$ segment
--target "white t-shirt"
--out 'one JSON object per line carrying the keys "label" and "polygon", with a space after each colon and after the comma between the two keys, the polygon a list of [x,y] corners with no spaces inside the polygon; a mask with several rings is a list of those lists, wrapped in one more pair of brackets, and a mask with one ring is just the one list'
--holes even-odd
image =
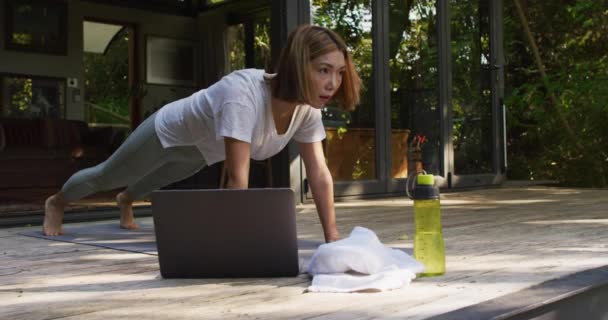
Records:
{"label": "white t-shirt", "polygon": [[297,105],[288,128],[284,134],[277,134],[271,108],[271,94],[268,79],[273,76],[256,69],[247,69],[233,72],[208,88],[201,90],[186,98],[167,104],[158,111],[155,121],[155,129],[163,147],[194,145],[200,150],[208,165],[224,160],[225,156],[224,137],[229,137],[250,143],[251,158],[258,160],[266,159],[280,152],[293,136],[295,141],[308,143],[321,141],[326,137],[322,121],[321,111],[308,105]]}

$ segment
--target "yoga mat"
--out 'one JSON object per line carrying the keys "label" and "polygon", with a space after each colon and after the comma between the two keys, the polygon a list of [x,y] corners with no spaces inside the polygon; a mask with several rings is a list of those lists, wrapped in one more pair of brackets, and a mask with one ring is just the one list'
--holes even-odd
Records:
{"label": "yoga mat", "polygon": [[[55,241],[67,242],[132,252],[157,255],[157,249],[155,239],[154,226],[150,223],[138,223],[140,228],[133,230],[127,230],[119,227],[119,223],[116,221],[111,223],[69,227],[69,225],[64,225],[64,235],[52,237],[49,237],[42,234],[41,230],[32,230],[18,233],[25,236],[33,237]],[[319,245],[324,242],[310,240],[298,239],[298,246],[300,259],[306,260],[310,258]]]}
{"label": "yoga mat", "polygon": [[43,235],[41,230],[35,230],[20,232],[21,235],[56,241],[75,243],[118,250],[157,255],[157,251],[155,239],[154,228],[152,224],[143,224],[139,223],[139,229],[129,230],[120,228],[118,221],[111,223],[72,227],[64,225],[64,235],[51,237]]}

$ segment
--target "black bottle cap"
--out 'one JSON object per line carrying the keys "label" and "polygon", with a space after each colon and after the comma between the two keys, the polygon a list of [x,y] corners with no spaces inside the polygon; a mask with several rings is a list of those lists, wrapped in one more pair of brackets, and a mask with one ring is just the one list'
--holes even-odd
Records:
{"label": "black bottle cap", "polygon": [[420,200],[439,199],[439,189],[436,187],[428,185],[416,185],[412,193],[412,198],[415,200]]}

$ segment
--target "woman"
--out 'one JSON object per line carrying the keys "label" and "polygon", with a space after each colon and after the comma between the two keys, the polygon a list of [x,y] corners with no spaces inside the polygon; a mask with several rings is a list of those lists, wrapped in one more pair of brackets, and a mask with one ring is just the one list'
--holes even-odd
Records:
{"label": "woman", "polygon": [[132,202],[157,189],[190,176],[205,166],[225,160],[228,188],[248,188],[250,158],[261,160],[273,156],[285,147],[291,138],[299,143],[299,151],[305,165],[308,179],[327,243],[340,238],[336,227],[333,197],[333,182],[325,161],[321,142],[325,137],[320,108],[335,98],[345,110],[353,110],[359,100],[360,80],[343,40],[332,31],[319,26],[303,25],[294,30],[289,36],[278,62],[275,75],[265,74],[263,70],[248,69],[232,72],[215,84],[188,97],[166,105],[143,122],[108,160],[94,167],[82,170],[70,177],[61,190],[46,200],[43,233],[49,236],[62,235],[62,222],[65,206],[69,203],[96,192],[127,186],[116,198],[121,212],[121,227],[129,229],[137,228],[132,211]]}

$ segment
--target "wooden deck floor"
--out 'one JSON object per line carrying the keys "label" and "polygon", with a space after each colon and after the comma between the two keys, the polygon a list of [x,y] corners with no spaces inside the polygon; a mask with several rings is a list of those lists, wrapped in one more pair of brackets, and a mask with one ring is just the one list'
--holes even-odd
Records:
{"label": "wooden deck floor", "polygon": [[[574,189],[542,187],[503,187],[494,189],[442,194],[442,208],[447,257],[447,274],[440,277],[415,279],[410,286],[397,290],[379,293],[341,294],[303,293],[310,282],[308,277],[265,279],[194,280],[165,280],[160,277],[156,257],[89,246],[36,239],[18,235],[24,228],[0,229],[0,319],[369,319],[424,319],[519,291],[542,282],[585,270],[608,265],[608,190]],[[360,225],[374,230],[385,244],[411,248],[413,232],[412,202],[404,199],[383,199],[337,203],[339,229],[345,237],[354,226]],[[297,209],[299,238],[314,240],[323,239],[313,205],[303,205]],[[406,233],[410,239],[399,240]],[[513,300],[514,305],[525,303]]]}

